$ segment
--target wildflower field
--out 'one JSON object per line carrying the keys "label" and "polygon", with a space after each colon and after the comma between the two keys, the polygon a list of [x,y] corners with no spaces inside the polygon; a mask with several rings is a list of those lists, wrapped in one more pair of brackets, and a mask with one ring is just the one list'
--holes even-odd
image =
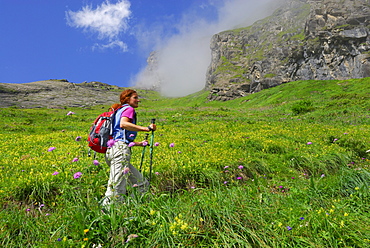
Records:
{"label": "wildflower field", "polygon": [[[0,109],[0,130],[2,145],[0,156],[0,243],[1,247],[370,247],[370,78],[343,81],[306,81],[292,82],[235,100],[224,102],[206,102],[207,92],[201,92],[182,98],[164,98],[146,91],[138,91],[143,100],[137,110],[139,125],[147,126],[154,117],[157,125],[152,150],[152,174],[150,175],[150,147],[132,147],[132,163],[151,179],[150,192],[142,197],[135,194],[135,187],[130,187],[124,204],[116,205],[104,214],[99,204],[105,192],[109,173],[103,154],[89,154],[86,141],[89,128],[96,117],[110,106],[96,106],[86,109],[28,109],[8,108]],[[144,139],[144,133],[139,133],[137,140]]]}

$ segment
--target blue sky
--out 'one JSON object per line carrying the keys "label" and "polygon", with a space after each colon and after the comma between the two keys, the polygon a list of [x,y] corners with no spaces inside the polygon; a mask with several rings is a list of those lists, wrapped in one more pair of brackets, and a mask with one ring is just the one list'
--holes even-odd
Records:
{"label": "blue sky", "polygon": [[270,10],[266,11],[265,5],[269,0],[256,1],[248,0],[109,0],[0,0],[0,83],[24,83],[50,79],[65,79],[75,83],[98,81],[124,87],[135,85],[150,85],[155,80],[145,75],[146,60],[152,50],[160,51],[160,63],[158,73],[164,81],[162,87],[168,89],[162,91],[168,95],[181,95],[195,92],[204,86],[206,69],[210,62],[211,54],[209,43],[213,34],[227,29],[248,25],[268,14]]}

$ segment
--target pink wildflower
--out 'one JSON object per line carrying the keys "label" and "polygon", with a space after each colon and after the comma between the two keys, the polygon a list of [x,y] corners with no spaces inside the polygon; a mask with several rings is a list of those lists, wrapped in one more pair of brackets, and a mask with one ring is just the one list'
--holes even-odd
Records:
{"label": "pink wildflower", "polygon": [[135,142],[130,142],[128,145],[128,147],[132,147],[135,146]]}
{"label": "pink wildflower", "polygon": [[131,170],[127,167],[126,166],[123,170],[124,175],[125,174],[128,174],[130,171]]}
{"label": "pink wildflower", "polygon": [[115,140],[111,139],[109,140],[108,140],[107,144],[108,148],[114,147],[112,146],[115,144]]}
{"label": "pink wildflower", "polygon": [[139,236],[136,234],[131,234],[129,235],[128,236],[126,242],[126,243],[130,241],[131,239],[136,238]]}
{"label": "pink wildflower", "polygon": [[48,152],[50,152],[56,149],[56,147],[50,147],[48,150]]}
{"label": "pink wildflower", "polygon": [[82,175],[82,173],[80,172],[76,172],[73,177],[75,178],[73,179],[77,179],[81,177]]}

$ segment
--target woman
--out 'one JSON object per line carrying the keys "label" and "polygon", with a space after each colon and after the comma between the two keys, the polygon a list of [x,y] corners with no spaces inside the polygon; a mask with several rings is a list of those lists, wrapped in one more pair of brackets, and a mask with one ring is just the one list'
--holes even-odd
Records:
{"label": "woman", "polygon": [[126,185],[128,180],[132,186],[136,187],[140,193],[145,193],[148,189],[149,183],[137,169],[130,164],[131,155],[131,151],[130,147],[133,145],[139,146],[143,146],[147,144],[147,141],[137,142],[134,141],[138,131],[142,131],[147,132],[156,130],[156,124],[151,124],[147,127],[137,125],[135,108],[137,108],[140,101],[137,92],[128,88],[120,94],[120,100],[122,107],[116,112],[113,130],[113,141],[109,141],[111,146],[106,153],[106,161],[110,168],[110,174],[107,188],[102,205],[105,206],[113,201],[117,200],[121,201],[126,193]]}

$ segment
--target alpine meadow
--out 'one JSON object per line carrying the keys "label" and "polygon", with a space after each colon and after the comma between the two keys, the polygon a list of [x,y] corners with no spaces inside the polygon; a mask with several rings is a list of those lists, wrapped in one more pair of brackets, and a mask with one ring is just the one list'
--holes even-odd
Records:
{"label": "alpine meadow", "polygon": [[[147,126],[154,117],[157,125],[151,155],[148,147],[132,147],[132,163],[151,179],[149,192],[141,197],[136,193],[135,185],[131,186],[123,204],[116,204],[107,212],[102,211],[100,203],[106,189],[109,171],[103,154],[90,153],[86,142],[90,126],[98,115],[107,110],[109,106],[92,106],[88,108],[36,109],[2,108],[0,128],[2,147],[0,155],[0,196],[1,201],[0,224],[0,247],[256,247],[370,247],[370,77],[361,79],[318,81],[295,81],[229,101],[206,101],[209,92],[203,91],[180,98],[166,98],[153,91],[138,90],[141,101],[138,111],[138,125]],[[137,141],[143,140],[145,133],[139,133]]]}

